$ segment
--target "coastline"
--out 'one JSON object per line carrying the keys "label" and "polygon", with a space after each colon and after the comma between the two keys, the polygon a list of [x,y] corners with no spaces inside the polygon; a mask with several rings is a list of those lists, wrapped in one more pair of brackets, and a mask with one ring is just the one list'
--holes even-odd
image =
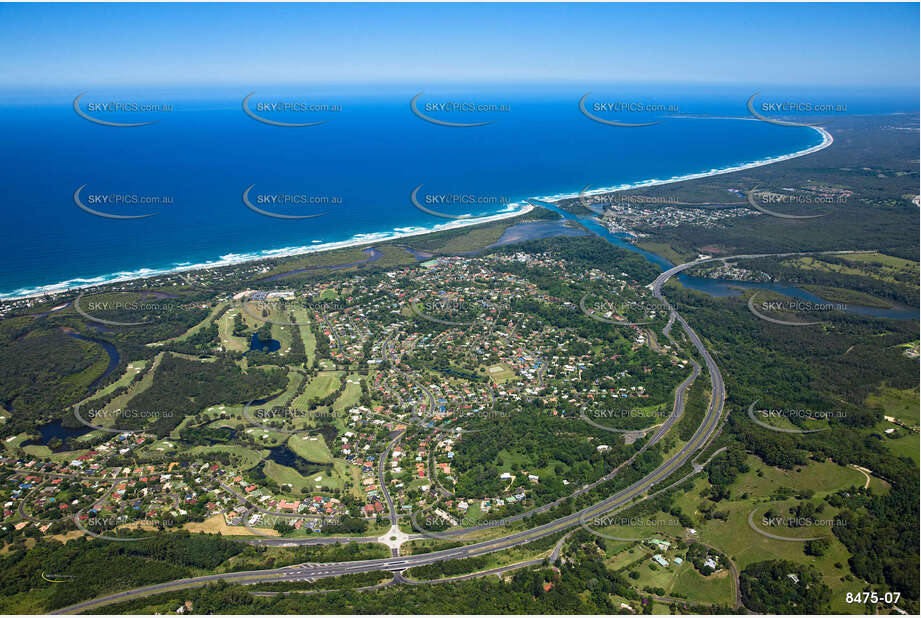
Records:
{"label": "coastline", "polygon": [[551,202],[567,199],[576,199],[581,195],[590,196],[664,185],[710,177],[760,167],[809,155],[829,147],[834,142],[834,138],[825,128],[809,127],[819,133],[823,139],[820,144],[795,152],[724,168],[712,169],[708,171],[678,176],[667,179],[652,179],[631,184],[625,184],[608,187],[602,187],[583,192],[562,193],[532,199]]}
{"label": "coastline", "polygon": [[[218,268],[266,260],[312,254],[346,248],[357,247],[504,220],[526,214],[533,210],[534,206],[525,201],[510,203],[505,211],[477,218],[455,220],[425,228],[415,227],[396,228],[388,232],[358,234],[350,239],[304,246],[279,248],[244,254],[227,254],[215,260],[196,264],[184,263],[158,269],[142,268],[132,271],[120,272],[89,278],[76,278],[57,283],[0,294],[0,303],[44,297],[51,299],[65,293],[118,283],[147,279],[173,274]],[[791,153],[746,163],[663,179],[654,179],[589,190],[583,195],[590,196],[700,179],[764,166],[808,155],[824,149],[831,145],[835,139],[826,129],[819,127],[810,127],[822,136],[822,142],[818,145]],[[569,192],[531,198],[540,201],[553,202],[580,197],[580,192]]]}
{"label": "coastline", "polygon": [[384,242],[498,221],[530,213],[536,207],[526,202],[515,202],[508,205],[509,210],[477,218],[455,220],[425,228],[414,227],[396,228],[390,232],[366,233],[356,235],[351,239],[303,246],[264,250],[257,253],[239,254],[226,254],[217,260],[194,264],[184,263],[159,269],[143,268],[134,271],[115,273],[87,279],[78,278],[25,290],[0,294],[0,303],[47,296],[51,298],[64,293],[117,283],[147,279],[173,274],[213,269],[273,259],[284,258],[375,244]]}

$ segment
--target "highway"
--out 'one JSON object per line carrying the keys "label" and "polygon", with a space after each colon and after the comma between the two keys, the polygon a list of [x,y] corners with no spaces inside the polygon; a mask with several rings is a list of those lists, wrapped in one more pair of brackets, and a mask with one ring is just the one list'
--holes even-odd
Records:
{"label": "highway", "polygon": [[664,481],[681,468],[703,449],[720,428],[726,393],[722,376],[714,360],[700,338],[687,322],[662,296],[662,287],[672,276],[695,265],[716,259],[733,259],[762,256],[758,255],[729,258],[710,258],[677,266],[662,273],[650,286],[654,296],[669,308],[669,323],[676,321],[681,325],[707,367],[711,383],[711,400],[703,421],[689,441],[674,455],[640,480],[597,503],[548,523],[502,537],[451,549],[404,557],[396,557],[340,563],[308,563],[281,568],[193,577],[138,588],[100,597],[56,610],[55,614],[76,613],[95,609],[105,605],[143,597],[170,590],[197,587],[222,580],[233,583],[252,583],[264,581],[296,581],[378,570],[399,572],[412,567],[430,564],[441,561],[477,556],[513,548],[574,527],[588,519],[625,506],[638,499],[644,499],[651,488]]}

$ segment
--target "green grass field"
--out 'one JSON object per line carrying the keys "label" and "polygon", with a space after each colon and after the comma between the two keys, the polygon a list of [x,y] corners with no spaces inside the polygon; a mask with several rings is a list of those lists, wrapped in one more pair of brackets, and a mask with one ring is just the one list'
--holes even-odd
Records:
{"label": "green grass field", "polygon": [[884,443],[891,451],[895,455],[901,457],[908,457],[912,459],[916,465],[921,465],[921,453],[918,452],[921,447],[921,436],[917,433],[913,433],[899,438],[891,439],[887,438]]}
{"label": "green grass field", "polygon": [[[291,306],[290,312],[294,315],[293,320],[296,326],[290,328],[297,328],[304,346],[307,362],[307,366],[311,366],[315,356],[316,342],[315,337],[311,329],[312,317],[305,307],[297,306]],[[285,321],[291,321],[290,317]]]}
{"label": "green grass field", "polygon": [[653,242],[644,242],[637,242],[636,245],[642,249],[646,250],[661,256],[675,264],[685,263],[695,258],[697,254],[677,252],[669,243]]}
{"label": "green grass field", "polygon": [[309,383],[302,394],[291,403],[292,407],[301,410],[308,410],[310,400],[324,397],[336,390],[340,383],[342,372],[321,372]]}
{"label": "green grass field", "polygon": [[[218,321],[218,331],[221,344],[225,350],[231,351],[244,352],[249,349],[249,340],[244,337],[238,337],[233,335],[234,317],[241,312],[240,307],[234,307],[226,312]],[[244,313],[244,321],[247,315]]]}
{"label": "green grass field", "polygon": [[[665,589],[665,596],[673,596],[686,599],[690,602],[704,604],[733,605],[735,599],[733,579],[728,568],[704,577],[687,560],[679,565],[674,562],[674,557],[683,557],[686,551],[673,549],[663,552],[636,543],[626,547],[620,546],[614,555],[604,561],[609,570],[622,571],[624,575],[634,572],[639,575],[638,579],[628,578],[639,591],[646,586]],[[665,568],[653,562],[652,557],[656,553],[661,554],[670,563]]]}
{"label": "green grass field", "polygon": [[798,286],[816,295],[829,302],[860,305],[869,307],[888,308],[892,306],[892,304],[884,300],[863,292],[841,288],[821,285],[802,284]]}
{"label": "green grass field", "polygon": [[276,339],[281,344],[278,352],[281,356],[285,356],[289,354],[291,350],[292,340],[295,335],[294,330],[298,327],[291,325],[272,324],[271,328],[272,338]]}
{"label": "green grass field", "polygon": [[[330,251],[308,254],[299,257],[286,259],[267,273],[267,276],[286,273],[295,270],[320,266],[336,266],[342,264],[348,264],[366,259],[368,256],[365,252],[366,247],[351,247]],[[290,278],[294,280],[311,276],[310,272],[295,274]],[[326,270],[318,270],[319,273],[329,272]]]}
{"label": "green grass field", "polygon": [[689,562],[678,567],[678,575],[672,587],[671,594],[694,600],[701,603],[725,605],[732,605],[734,601],[734,584],[728,570],[724,570],[706,577],[702,576]]}
{"label": "green grass field", "polygon": [[138,373],[142,372],[148,366],[148,360],[142,359],[128,363],[125,372],[119,379],[96,392],[79,403],[85,402],[92,398],[104,396],[121,387],[128,385]]}
{"label": "green grass field", "polygon": [[885,415],[892,416],[908,425],[917,425],[921,420],[921,412],[919,412],[919,393],[917,389],[913,390],[905,389],[901,390],[883,386],[875,393],[868,396],[866,402],[868,406],[878,406],[883,408]]}
{"label": "green grass field", "polygon": [[910,273],[917,279],[919,270],[918,263],[900,258],[874,253],[835,256],[854,265],[850,266],[829,263],[819,258],[808,256],[789,259],[784,261],[784,264],[807,270],[815,270],[868,277],[891,283],[896,283],[895,273]]}
{"label": "green grass field", "polygon": [[685,529],[674,516],[659,511],[654,514],[635,517],[631,517],[618,514],[598,516],[594,518],[586,519],[585,524],[592,529],[608,536],[617,538],[641,540],[664,535],[673,537],[684,536]]}
{"label": "green grass field", "polygon": [[[767,559],[783,559],[816,567],[823,575],[825,583],[832,589],[832,613],[851,613],[854,607],[848,607],[844,599],[845,593],[861,586],[858,582],[847,582],[849,551],[835,538],[830,538],[831,546],[823,557],[805,556],[803,542],[780,541],[765,537],[752,530],[748,524],[748,514],[761,503],[767,498],[782,486],[797,490],[811,489],[816,492],[811,501],[816,502],[829,493],[854,486],[863,487],[866,480],[860,471],[826,462],[814,462],[788,471],[767,466],[756,457],[749,456],[750,471],[740,475],[731,486],[731,499],[719,502],[716,509],[729,512],[726,522],[717,519],[705,520],[696,508],[704,501],[700,492],[708,485],[703,477],[697,478],[691,491],[681,492],[674,503],[696,521],[700,540],[726,553],[741,571],[749,564]],[[740,498],[746,492],[749,497],[745,499]],[[763,476],[758,477],[758,470],[762,471]],[[775,531],[782,536],[786,534]]]}
{"label": "green grass field", "polygon": [[215,445],[211,446],[197,446],[189,448],[187,452],[205,458],[209,453],[222,452],[226,452],[232,455],[240,469],[248,469],[257,465],[269,454],[268,451],[257,451],[237,445]]}
{"label": "green grass field", "polygon": [[[149,388],[153,383],[157,369],[163,357],[164,352],[159,352],[149,366],[141,379],[132,386],[124,393],[116,397],[104,407],[107,410],[117,410],[126,407],[129,401],[134,397]],[[115,420],[114,415],[101,415],[95,423],[104,426],[109,426],[113,424]],[[126,373],[119,381],[125,380],[125,384],[129,383],[137,372],[129,369]],[[86,434],[80,437],[86,439],[90,434]],[[140,370],[147,366],[146,360]],[[136,364],[132,363],[129,367]]]}
{"label": "green grass field", "polygon": [[902,258],[878,253],[864,253],[840,256],[846,261],[861,264],[869,264],[878,266],[885,269],[906,270],[912,270],[917,273],[920,265],[916,262]]}
{"label": "green grass field", "polygon": [[361,396],[360,375],[356,373],[350,373],[345,376],[346,384],[344,392],[333,404],[333,410],[344,412],[357,405]]}
{"label": "green grass field", "polygon": [[282,465],[270,460],[265,461],[263,470],[266,476],[280,485],[292,485],[291,493],[295,495],[300,495],[303,488],[312,488],[311,483],[306,479],[296,470],[290,467]]}
{"label": "green grass field", "polygon": [[501,384],[514,379],[517,377],[514,371],[502,363],[501,363],[485,367],[485,374],[496,384]]}
{"label": "green grass field", "polygon": [[324,440],[320,436],[316,435],[297,434],[289,437],[287,441],[287,445],[290,450],[307,461],[315,463],[330,463],[333,459]]}

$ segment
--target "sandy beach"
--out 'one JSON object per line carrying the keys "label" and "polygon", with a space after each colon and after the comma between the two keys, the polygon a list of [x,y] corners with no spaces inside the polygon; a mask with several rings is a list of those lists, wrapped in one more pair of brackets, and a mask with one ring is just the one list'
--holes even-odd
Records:
{"label": "sandy beach", "polygon": [[[226,254],[215,260],[196,264],[186,263],[159,269],[146,268],[109,274],[91,278],[78,278],[0,295],[0,302],[48,296],[50,298],[68,292],[135,280],[148,279],[172,274],[219,268],[253,262],[317,253],[339,249],[372,245],[442,231],[456,229],[513,218],[531,212],[535,206],[523,201],[509,204],[506,211],[478,218],[454,220],[425,228],[419,227],[397,228],[389,232],[360,234],[350,239],[341,241],[265,250],[259,252],[240,254]],[[647,187],[652,187],[721,175],[768,165],[808,155],[825,149],[834,142],[832,135],[824,128],[810,127],[822,136],[822,142],[815,146],[788,154],[728,167],[664,179],[653,179],[627,184],[592,189],[582,195],[592,196]],[[566,199],[578,198],[581,194],[577,191],[531,198],[541,201],[554,202]]]}
{"label": "sandy beach", "polygon": [[553,202],[566,199],[574,199],[583,196],[593,196],[649,187],[659,186],[731,173],[764,166],[781,162],[812,154],[830,146],[834,140],[832,136],[826,129],[819,127],[810,127],[822,136],[822,142],[815,146],[792,153],[730,167],[673,177],[668,179],[653,179],[636,183],[592,189],[583,193],[577,192],[558,194],[542,197],[534,198],[543,201]]}

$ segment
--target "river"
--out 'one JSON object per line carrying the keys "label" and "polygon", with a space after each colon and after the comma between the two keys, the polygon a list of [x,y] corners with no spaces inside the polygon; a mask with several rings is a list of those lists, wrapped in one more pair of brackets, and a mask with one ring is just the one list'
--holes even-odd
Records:
{"label": "river", "polygon": [[[766,282],[753,282],[699,277],[681,273],[677,278],[685,288],[717,297],[734,296],[742,294],[743,289],[755,288],[773,291],[787,296],[814,303],[831,304],[840,304],[822,298],[805,290],[789,284]],[[550,203],[533,200],[536,204],[560,214],[565,220],[577,222],[597,235],[617,246],[641,255],[664,271],[676,266],[663,257],[638,247],[629,240],[630,234],[612,233],[593,216],[578,216],[561,209]],[[894,305],[888,309],[864,306],[846,303],[843,312],[872,317],[896,319],[918,319],[918,311],[909,307]]]}

